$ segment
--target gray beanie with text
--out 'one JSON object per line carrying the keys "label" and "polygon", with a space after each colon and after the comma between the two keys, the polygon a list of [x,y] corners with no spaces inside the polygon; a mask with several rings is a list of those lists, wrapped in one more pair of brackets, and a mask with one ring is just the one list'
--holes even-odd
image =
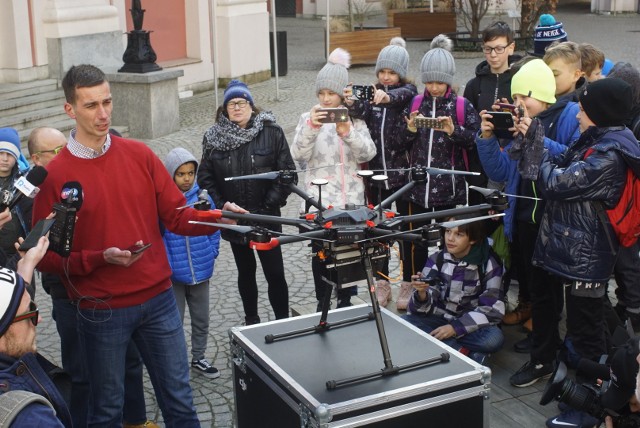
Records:
{"label": "gray beanie with text", "polygon": [[453,46],[452,42],[446,35],[440,34],[433,39],[431,43],[431,49],[425,53],[420,65],[421,79],[423,83],[434,82],[438,82],[445,83],[451,86],[453,82],[453,77],[456,71],[454,59],[450,52]]}
{"label": "gray beanie with text", "polygon": [[401,79],[406,78],[409,64],[409,55],[406,49],[406,42],[400,37],[395,37],[391,39],[390,44],[381,50],[378,56],[375,68],[376,75],[381,69],[389,69],[398,74]]}

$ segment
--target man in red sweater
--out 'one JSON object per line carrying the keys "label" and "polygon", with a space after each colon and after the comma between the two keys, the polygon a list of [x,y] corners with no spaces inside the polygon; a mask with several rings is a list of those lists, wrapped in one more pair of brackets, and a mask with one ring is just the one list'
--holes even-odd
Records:
{"label": "man in red sweater", "polygon": [[[62,83],[66,100],[64,107],[68,115],[76,121],[67,145],[48,165],[48,176],[34,201],[33,218],[34,223],[50,213],[66,183],[76,181],[82,185],[84,201],[78,212],[71,254],[64,258],[50,250],[38,266],[40,270],[61,275],[69,296],[78,306],[78,331],[87,361],[91,390],[90,427],[121,427],[124,395],[125,354],[130,339],[136,343],[149,373],[167,427],[192,427],[200,425],[193,404],[185,339],[170,280],[171,273],[157,220],[172,232],[184,235],[212,234],[212,227],[191,225],[189,220],[220,221],[218,211],[175,210],[185,204],[185,198],[175,185],[159,158],[143,143],[110,135],[112,98],[109,85],[102,70],[90,65],[71,66]],[[135,254],[126,249],[137,243],[152,244],[146,251]],[[247,212],[229,202],[223,209],[239,212]]]}

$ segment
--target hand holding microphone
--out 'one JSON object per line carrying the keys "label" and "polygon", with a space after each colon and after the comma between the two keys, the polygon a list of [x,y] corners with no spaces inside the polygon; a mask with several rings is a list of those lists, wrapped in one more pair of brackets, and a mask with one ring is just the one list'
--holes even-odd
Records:
{"label": "hand holding microphone", "polygon": [[47,177],[48,172],[43,166],[35,166],[29,171],[27,175],[18,177],[14,182],[12,188],[2,192],[0,203],[0,212],[4,212],[7,207],[11,211],[25,196],[33,199],[39,190],[37,186],[41,185]]}

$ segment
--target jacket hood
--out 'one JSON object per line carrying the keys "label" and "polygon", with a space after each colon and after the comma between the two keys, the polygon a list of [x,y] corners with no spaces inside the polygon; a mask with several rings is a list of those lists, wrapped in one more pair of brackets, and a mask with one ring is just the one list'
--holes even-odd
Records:
{"label": "jacket hood", "polygon": [[610,128],[599,128],[596,132],[604,134],[601,142],[595,145],[594,148],[605,151],[611,149],[617,150],[624,159],[626,164],[633,170],[636,175],[640,177],[640,147],[632,131],[627,128],[617,127],[612,127]]}
{"label": "jacket hood", "polygon": [[181,147],[179,147],[170,151],[167,155],[165,159],[165,166],[171,177],[173,179],[176,171],[180,166],[188,162],[194,162],[196,167],[196,174],[198,169],[199,164],[195,157],[187,150]]}
{"label": "jacket hood", "polygon": [[[484,60],[476,66],[475,72],[476,76],[486,76],[492,74],[488,61]],[[508,59],[509,66],[523,58],[519,55],[511,55]],[[512,70],[506,70],[505,73],[510,73]]]}

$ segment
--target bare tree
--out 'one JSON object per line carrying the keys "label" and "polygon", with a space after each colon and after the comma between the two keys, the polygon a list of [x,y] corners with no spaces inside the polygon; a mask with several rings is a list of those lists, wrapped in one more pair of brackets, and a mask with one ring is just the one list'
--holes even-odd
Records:
{"label": "bare tree", "polygon": [[504,3],[504,0],[455,0],[455,9],[459,18],[462,18],[462,23],[469,33],[471,38],[478,38],[480,33],[480,25],[490,6],[493,4],[498,7]]}
{"label": "bare tree", "polygon": [[533,33],[534,30],[541,15],[547,13],[555,13],[558,0],[522,0],[521,11],[521,19],[520,32],[521,36],[525,36]]}

